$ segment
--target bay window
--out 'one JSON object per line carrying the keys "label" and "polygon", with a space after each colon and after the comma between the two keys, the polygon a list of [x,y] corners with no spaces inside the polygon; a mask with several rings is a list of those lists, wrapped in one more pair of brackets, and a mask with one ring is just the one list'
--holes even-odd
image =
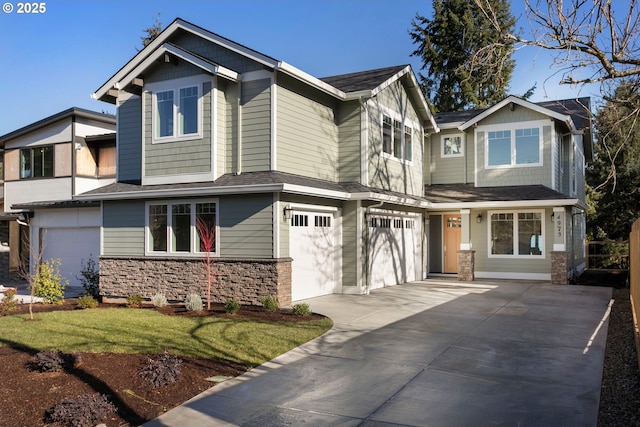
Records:
{"label": "bay window", "polygon": [[489,257],[544,257],[544,211],[496,211],[489,214],[489,230],[490,234],[489,245]]}
{"label": "bay window", "polygon": [[180,201],[178,202],[151,202],[147,204],[147,243],[146,247],[148,253],[181,254],[196,254],[204,251],[200,236],[201,235],[199,227],[208,227],[212,232],[214,242],[211,253],[216,253],[217,221],[216,209],[218,204],[214,201]]}

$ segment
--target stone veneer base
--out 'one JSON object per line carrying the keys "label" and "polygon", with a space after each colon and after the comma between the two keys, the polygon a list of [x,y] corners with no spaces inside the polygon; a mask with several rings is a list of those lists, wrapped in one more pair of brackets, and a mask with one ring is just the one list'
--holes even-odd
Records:
{"label": "stone veneer base", "polygon": [[460,250],[457,252],[458,260],[458,281],[474,281],[475,277],[475,251],[471,250]]}

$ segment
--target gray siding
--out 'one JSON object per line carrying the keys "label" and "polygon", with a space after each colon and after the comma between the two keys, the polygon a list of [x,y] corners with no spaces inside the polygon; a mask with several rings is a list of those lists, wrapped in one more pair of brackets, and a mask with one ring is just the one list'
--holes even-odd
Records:
{"label": "gray siding", "polygon": [[260,194],[250,196],[225,197],[220,199],[219,203],[220,249],[221,256],[227,258],[239,257],[246,258],[273,258],[273,217],[272,210],[273,194]]}
{"label": "gray siding", "polygon": [[311,94],[303,94],[301,90],[296,91],[279,85],[277,99],[277,152],[278,170],[295,174],[333,181],[337,181],[338,149],[338,129],[335,122],[334,113],[334,108],[311,98]]}
{"label": "gray siding", "polygon": [[242,168],[243,172],[249,172],[270,170],[271,140],[271,79],[263,79],[242,83]]}
{"label": "gray siding", "polygon": [[343,182],[354,181],[360,181],[361,176],[361,107],[358,101],[349,102],[341,104],[338,110],[338,124],[339,146],[338,144],[339,158],[338,169],[339,181]]}
{"label": "gray siding", "polygon": [[223,79],[218,79],[218,110],[216,116],[219,124],[218,131],[218,145],[217,150],[218,176],[228,173],[236,172],[238,155],[237,147],[238,133],[238,85]]}
{"label": "gray siding", "polygon": [[145,237],[144,231],[145,227],[145,205],[144,201],[105,201],[103,204],[103,245],[102,254],[108,256],[143,256],[145,251],[144,245]]}
{"label": "gray siding", "polygon": [[139,182],[141,178],[142,156],[142,109],[142,105],[140,97],[135,96],[119,102],[117,118],[118,122],[117,147],[118,153],[117,166],[118,180],[122,182]]}
{"label": "gray siding", "polygon": [[210,81],[202,84],[203,102],[203,112],[202,117],[203,139],[162,143],[152,143],[153,124],[152,115],[152,96],[148,93],[144,94],[145,104],[145,176],[157,176],[211,172],[211,135],[212,127],[211,118],[212,90]]}
{"label": "gray siding", "polygon": [[510,108],[510,106],[506,106],[490,115],[479,122],[478,126],[501,124],[509,124],[518,122],[538,120],[549,120],[549,116],[537,112],[514,104],[515,107],[513,111]]}

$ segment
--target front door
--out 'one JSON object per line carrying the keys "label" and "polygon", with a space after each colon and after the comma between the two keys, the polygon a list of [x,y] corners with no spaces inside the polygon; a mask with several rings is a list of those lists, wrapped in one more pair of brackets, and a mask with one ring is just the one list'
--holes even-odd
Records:
{"label": "front door", "polygon": [[458,264],[457,253],[460,248],[461,236],[461,216],[458,214],[453,214],[451,215],[443,215],[444,227],[444,273],[458,273]]}

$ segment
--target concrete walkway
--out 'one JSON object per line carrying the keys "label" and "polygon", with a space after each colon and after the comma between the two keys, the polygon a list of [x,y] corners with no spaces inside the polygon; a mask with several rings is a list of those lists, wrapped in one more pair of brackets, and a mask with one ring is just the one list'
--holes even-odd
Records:
{"label": "concrete walkway", "polygon": [[508,426],[596,426],[611,292],[610,288],[550,285],[538,282],[480,281],[468,283],[444,280],[428,280],[377,290],[366,296],[332,295],[307,300],[313,311],[331,316],[336,325],[328,333],[236,378],[218,385],[145,425],[149,427],[260,426],[453,426],[457,427]]}

